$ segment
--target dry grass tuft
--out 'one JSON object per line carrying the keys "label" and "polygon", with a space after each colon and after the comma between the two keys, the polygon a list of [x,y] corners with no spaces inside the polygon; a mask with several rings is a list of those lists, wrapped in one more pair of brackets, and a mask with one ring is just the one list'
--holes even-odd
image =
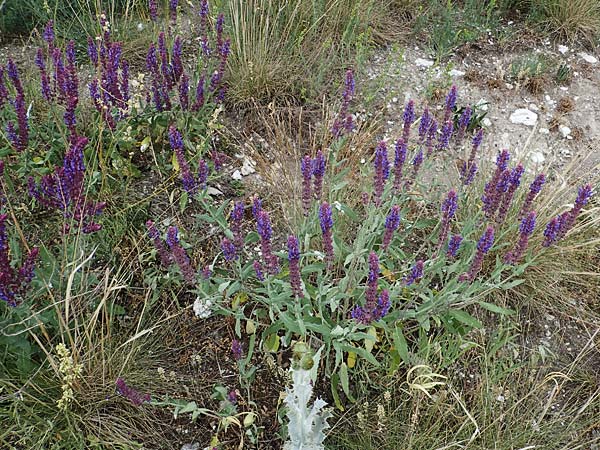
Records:
{"label": "dry grass tuft", "polygon": [[600,3],[596,0],[547,0],[540,3],[539,9],[543,18],[542,22],[548,30],[570,41],[580,38],[592,44],[596,41],[600,33]]}

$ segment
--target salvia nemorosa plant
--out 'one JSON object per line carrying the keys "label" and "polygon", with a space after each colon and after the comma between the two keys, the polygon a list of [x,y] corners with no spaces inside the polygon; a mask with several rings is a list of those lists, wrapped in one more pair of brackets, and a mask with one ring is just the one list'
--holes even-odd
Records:
{"label": "salvia nemorosa plant", "polygon": [[[205,293],[213,292],[216,305],[226,289],[228,298],[250,298],[266,309],[270,321],[263,337],[272,343],[282,335],[305,337],[313,332],[343,361],[342,352],[358,352],[370,361],[373,356],[362,350],[366,327],[382,328],[382,333],[395,333],[399,322],[417,317],[424,321],[429,315],[446,314],[456,303],[473,302],[483,287],[509,286],[522,264],[530,264],[544,248],[564,237],[573,226],[591,195],[591,186],[582,187],[572,209],[553,219],[543,232],[536,211],[536,199],[545,182],[544,174],[537,175],[527,188],[522,187],[527,176],[523,164],[508,165],[512,155],[506,150],[499,152],[494,169],[487,183],[472,181],[485,177],[485,170],[477,170],[483,137],[481,130],[470,131],[471,109],[464,109],[455,127],[452,114],[456,110],[455,89],[448,96],[445,110],[438,116],[432,108],[418,113],[414,101],[405,107],[403,128],[394,144],[394,161],[390,162],[387,142],[379,141],[372,150],[371,164],[365,165],[366,173],[353,173],[353,193],[360,193],[362,199],[348,199],[346,190],[336,193],[348,180],[345,170],[337,172],[337,148],[347,140],[340,134],[329,149],[302,157],[297,166],[301,189],[298,201],[304,214],[289,232],[277,229],[277,216],[268,212],[266,203],[256,196],[249,202],[237,200],[228,218],[207,201],[211,198],[200,192],[195,194],[204,208],[212,212],[204,216],[223,228],[219,254],[215,260],[211,278],[194,283]],[[465,151],[464,163],[444,190],[421,181],[433,157],[440,159],[455,151]],[[150,235],[164,266],[175,261],[157,232]],[[246,232],[241,222],[246,208],[251,209],[256,232]],[[426,189],[441,195],[441,201],[419,200]],[[238,329],[245,306],[237,302],[233,312]],[[468,203],[474,199],[480,204],[475,213]],[[410,133],[416,121],[420,121],[418,132]],[[337,116],[335,128],[343,122]]]}

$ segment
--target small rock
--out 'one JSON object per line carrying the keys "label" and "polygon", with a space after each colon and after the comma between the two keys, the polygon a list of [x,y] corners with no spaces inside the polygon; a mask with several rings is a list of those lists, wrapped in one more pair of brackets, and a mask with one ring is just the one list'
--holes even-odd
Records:
{"label": "small rock", "polygon": [[558,128],[559,131],[563,138],[567,138],[571,133],[571,129],[568,127],[564,125],[560,125]]}
{"label": "small rock", "polygon": [[539,107],[534,103],[532,103],[529,105],[529,109],[535,112],[539,111]]}
{"label": "small rock", "polygon": [[564,54],[569,51],[569,47],[568,47],[564,45],[558,45],[558,51],[562,54]]}
{"label": "small rock", "polygon": [[595,64],[598,63],[598,59],[595,57],[589,54],[582,52],[578,53],[578,54],[582,59],[591,64]]}
{"label": "small rock", "polygon": [[196,442],[189,444],[184,444],[181,448],[181,450],[199,450],[200,448],[200,444]]}
{"label": "small rock", "polygon": [[451,71],[450,69],[449,75],[453,77],[461,77],[465,75],[465,72],[456,69],[452,69]]}
{"label": "small rock", "polygon": [[243,164],[241,170],[241,174],[244,176],[250,175],[256,171],[255,169],[256,163],[255,161],[248,157],[244,157]]}
{"label": "small rock", "polygon": [[525,108],[521,108],[514,111],[510,116],[510,121],[515,124],[522,124],[528,126],[533,126],[537,123],[538,116],[536,113]]}
{"label": "small rock", "polygon": [[421,58],[417,58],[414,63],[418,66],[425,67],[430,67],[434,65],[434,61]]}
{"label": "small rock", "polygon": [[546,135],[550,133],[550,130],[547,128],[541,128],[537,131],[541,134],[545,134]]}
{"label": "small rock", "polygon": [[545,156],[540,152],[533,152],[530,156],[531,161],[535,164],[540,164],[544,162],[545,160]]}
{"label": "small rock", "polygon": [[485,117],[482,121],[482,124],[486,127],[490,127],[492,124],[491,120],[489,118]]}
{"label": "small rock", "polygon": [[397,103],[398,101],[398,97],[393,97],[392,100],[393,103]]}
{"label": "small rock", "polygon": [[242,175],[240,171],[239,170],[235,170],[231,175],[232,179],[236,180],[240,180],[242,179]]}
{"label": "small rock", "polygon": [[208,187],[207,188],[207,193],[212,196],[218,196],[223,195],[223,192],[218,189],[211,186],[210,186]]}

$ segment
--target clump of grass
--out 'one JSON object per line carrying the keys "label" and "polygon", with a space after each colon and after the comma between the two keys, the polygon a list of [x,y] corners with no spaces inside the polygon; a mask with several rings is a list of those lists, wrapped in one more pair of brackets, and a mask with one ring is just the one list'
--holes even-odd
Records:
{"label": "clump of grass", "polygon": [[573,41],[577,39],[581,39],[591,44],[597,41],[600,34],[600,4],[595,0],[543,0],[545,1],[532,2],[532,15],[549,31],[563,38]]}
{"label": "clump of grass", "polygon": [[537,53],[525,55],[514,60],[510,65],[509,69],[510,79],[526,88],[533,94],[538,94],[542,92],[547,80],[550,69],[551,63],[548,58],[541,54]]}

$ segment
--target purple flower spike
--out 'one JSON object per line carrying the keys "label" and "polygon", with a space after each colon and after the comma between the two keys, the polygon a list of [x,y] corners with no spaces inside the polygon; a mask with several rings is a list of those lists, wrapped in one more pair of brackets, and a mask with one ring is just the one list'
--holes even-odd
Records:
{"label": "purple flower spike", "polygon": [[243,350],[242,345],[240,341],[236,339],[233,339],[232,342],[231,349],[233,357],[236,361],[240,361],[242,359],[243,355]]}
{"label": "purple flower spike", "polygon": [[424,155],[422,150],[419,150],[417,154],[415,156],[412,162],[413,167],[412,180],[407,183],[408,185],[412,184],[412,182],[417,180],[418,173],[421,167],[424,160]]}
{"label": "purple flower spike", "polygon": [[312,162],[312,173],[314,176],[314,199],[320,200],[322,195],[323,179],[325,174],[326,168],[326,161],[324,155],[320,149]]}
{"label": "purple flower spike", "polygon": [[451,119],[451,117],[456,106],[457,96],[457,89],[456,85],[452,85],[450,90],[446,97],[445,108],[444,123]]}
{"label": "purple flower spike", "polygon": [[528,240],[534,231],[536,220],[536,212],[530,212],[521,222],[519,240],[513,249],[505,255],[504,260],[505,264],[515,264],[520,261],[528,246]]}
{"label": "purple flower spike", "polygon": [[183,142],[182,137],[178,130],[172,126],[169,129],[169,137],[170,145],[175,154],[179,167],[183,186],[186,192],[193,194],[197,192],[197,185],[193,175],[192,175],[190,167],[186,159],[185,159]]}
{"label": "purple flower spike", "polygon": [[452,258],[456,257],[463,239],[462,236],[458,235],[453,235],[450,239],[448,245],[448,247],[446,255],[447,258]]}
{"label": "purple flower spike", "polygon": [[536,177],[530,186],[529,191],[525,199],[522,207],[519,214],[519,217],[522,218],[531,210],[531,206],[533,202],[541,190],[546,180],[544,173],[539,173]]}
{"label": "purple flower spike", "polygon": [[354,128],[352,116],[348,111],[350,103],[354,96],[355,88],[355,82],[352,69],[346,71],[345,86],[342,104],[332,127],[331,131],[334,138],[340,138],[344,132],[351,132]]}
{"label": "purple flower spike", "polygon": [[492,227],[488,227],[478,242],[477,246],[477,250],[468,272],[464,273],[459,277],[459,281],[467,281],[472,282],[480,271],[482,267],[484,257],[489,251],[493,245],[494,241],[494,230]]}
{"label": "purple flower spike", "polygon": [[484,204],[483,209],[487,217],[492,217],[496,210],[500,199],[499,192],[504,192],[504,188],[508,186],[508,177],[511,175],[506,171],[510,156],[509,152],[505,149],[498,153],[496,160],[496,169],[489,183],[485,184],[484,192],[482,196],[482,200]]}
{"label": "purple flower spike", "polygon": [[409,139],[410,131],[411,126],[415,119],[414,102],[412,99],[407,104],[404,111],[403,116],[403,130],[402,139],[407,143]]}
{"label": "purple flower spike", "polygon": [[418,260],[412,268],[410,273],[404,280],[405,285],[408,286],[416,282],[418,283],[422,279],[424,272],[424,263],[422,260]]}
{"label": "purple flower spike", "polygon": [[524,172],[524,168],[522,164],[519,163],[510,173],[508,190],[507,189],[502,198],[496,221],[499,224],[503,224],[505,220],[511,205],[516,190],[520,185],[521,178]]}
{"label": "purple flower spike", "polygon": [[208,41],[208,19],[209,9],[208,0],[201,0],[199,13],[200,19],[200,27],[201,45],[203,52],[204,56],[209,56],[211,52]]}
{"label": "purple flower spike", "polygon": [[177,12],[178,0],[169,0],[170,19],[173,26],[174,24],[175,26],[177,19]]}
{"label": "purple flower spike", "polygon": [[472,162],[469,167],[469,168],[467,173],[466,164],[464,165],[463,166],[461,177],[464,186],[469,186],[472,182],[473,181],[478,169],[478,166],[476,162]]}
{"label": "purple flower spike", "polygon": [[168,228],[166,241],[171,251],[172,259],[178,266],[186,282],[190,284],[194,284],[195,272],[191,264],[190,259],[185,250],[181,245],[179,241],[177,227],[172,226]]}
{"label": "purple flower spike", "polygon": [[383,250],[387,249],[392,240],[393,234],[398,228],[400,223],[400,208],[398,205],[394,205],[386,218],[385,223],[385,231],[383,239]]}
{"label": "purple flower spike", "polygon": [[153,242],[155,248],[161,260],[161,264],[165,267],[169,267],[172,263],[172,259],[163,242],[160,236],[159,232],[156,228],[154,222],[147,220],[146,225],[148,230],[148,234],[150,238]]}
{"label": "purple flower spike", "polygon": [[264,281],[265,279],[263,269],[263,267],[260,261],[256,260],[253,263],[253,267],[255,271],[255,275],[259,281]]}
{"label": "purple flower spike", "polygon": [[304,297],[302,290],[300,269],[299,264],[300,259],[300,255],[298,239],[294,236],[290,235],[287,242],[288,252],[289,269],[290,283],[292,287],[292,290],[295,296],[300,298]]}
{"label": "purple flower spike", "polygon": [[266,211],[262,210],[257,214],[257,230],[261,240],[261,248],[264,264],[267,270],[270,275],[275,275],[280,272],[279,266],[278,257],[272,253],[272,246],[271,241],[272,233],[272,229],[269,215]]}
{"label": "purple flower spike", "polygon": [[125,381],[121,378],[117,378],[116,383],[116,388],[118,393],[129,400],[133,405],[137,406],[141,406],[142,404],[151,400],[150,394],[142,394],[132,387],[128,386]]}
{"label": "purple flower spike", "polygon": [[375,166],[374,181],[374,194],[376,206],[380,206],[384,189],[385,183],[389,176],[389,164],[386,144],[384,141],[380,141],[375,151],[374,168]]}
{"label": "purple flower spike", "polygon": [[429,109],[426,107],[423,112],[420,121],[418,132],[421,144],[425,142],[432,118],[430,114]]}
{"label": "purple flower spike", "polygon": [[366,306],[372,309],[376,303],[377,297],[378,283],[379,273],[380,271],[378,258],[375,252],[371,251],[369,255],[369,271],[366,294]]}
{"label": "purple flower spike", "polygon": [[541,246],[547,247],[551,245],[556,242],[557,238],[561,225],[561,217],[560,215],[553,218],[547,225],[544,231],[545,239]]}
{"label": "purple flower spike", "polygon": [[49,20],[46,25],[43,34],[43,38],[46,42],[50,50],[54,47],[55,34],[53,25],[54,25],[52,20]]}
{"label": "purple flower spike", "polygon": [[158,17],[158,5],[157,0],[149,0],[148,5],[150,17],[153,22],[156,22]]}
{"label": "purple flower spike", "polygon": [[333,223],[331,207],[327,202],[323,202],[319,209],[319,217],[323,238],[323,245],[326,257],[328,268],[332,268],[334,260],[334,252],[332,234]]}
{"label": "purple flower spike", "polygon": [[0,109],[8,100],[8,92],[4,79],[4,69],[0,64]]}
{"label": "purple flower spike", "polygon": [[582,186],[578,190],[578,195],[574,205],[569,212],[563,214],[563,218],[561,221],[560,228],[558,233],[557,240],[561,240],[573,226],[576,220],[583,208],[589,201],[593,194],[592,188],[590,184]]}
{"label": "purple flower spike", "polygon": [[464,110],[459,119],[459,127],[458,132],[456,135],[456,140],[459,145],[463,139],[466,131],[468,127],[471,120],[472,112],[471,108],[468,105]]}
{"label": "purple flower spike", "polygon": [[209,172],[209,168],[208,165],[204,159],[199,160],[198,171],[198,183],[203,191],[207,189],[207,184]]}
{"label": "purple flower spike", "polygon": [[223,252],[224,257],[226,261],[230,262],[238,259],[238,255],[235,244],[227,238],[223,238],[221,242],[221,249]]}
{"label": "purple flower spike", "polygon": [[434,145],[434,141],[437,135],[438,125],[436,120],[432,119],[430,123],[430,125],[427,136],[426,143],[426,154],[429,158],[433,152]]}
{"label": "purple flower spike", "polygon": [[311,204],[311,179],[313,171],[313,161],[309,155],[305,155],[301,162],[302,184],[302,202],[304,214],[306,216],[308,216]]}
{"label": "purple flower spike", "polygon": [[407,151],[407,145],[405,141],[401,139],[397,139],[395,146],[395,150],[394,169],[393,167],[394,175],[394,183],[393,187],[395,192],[398,193],[401,188],[402,177],[403,167],[405,163]]}
{"label": "purple flower spike", "polygon": [[439,138],[438,146],[438,150],[443,150],[448,148],[449,144],[453,131],[453,121],[449,120],[444,123],[442,129],[441,134]]}
{"label": "purple flower spike", "polygon": [[451,221],[455,215],[458,205],[458,200],[456,191],[450,190],[445,199],[442,203],[441,212],[442,210],[442,217],[437,247],[438,250],[443,246],[446,241],[450,227]]}
{"label": "purple flower spike", "polygon": [[257,196],[256,195],[253,199],[252,204],[252,213],[254,218],[258,220],[258,215],[262,209],[262,200]]}

